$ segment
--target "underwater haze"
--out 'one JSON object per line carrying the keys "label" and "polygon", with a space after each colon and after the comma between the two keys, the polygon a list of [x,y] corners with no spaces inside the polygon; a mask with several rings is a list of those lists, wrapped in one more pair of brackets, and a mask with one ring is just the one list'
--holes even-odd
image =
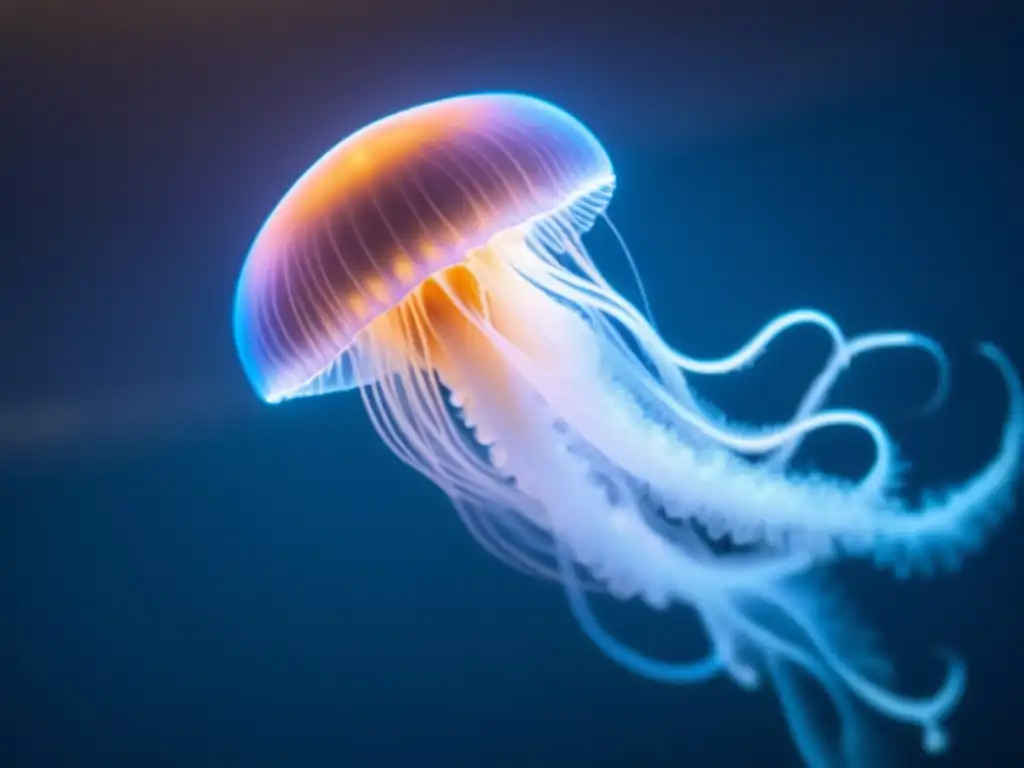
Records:
{"label": "underwater haze", "polygon": [[[614,665],[578,630],[559,586],[518,574],[479,549],[436,486],[401,464],[382,444],[353,392],[264,406],[245,382],[232,341],[231,305],[242,260],[263,220],[298,175],[337,140],[386,113],[453,94],[500,89],[534,94],[572,111],[598,135],[615,163],[618,185],[608,212],[633,251],[661,336],[692,356],[730,353],[777,313],[810,305],[830,313],[851,333],[913,328],[941,342],[953,362],[949,400],[926,417],[915,411],[937,384],[928,356],[888,352],[857,363],[829,402],[876,413],[903,448],[911,491],[959,482],[989,459],[1005,419],[1005,390],[975,346],[989,340],[1024,367],[1024,175],[1024,65],[1011,15],[984,3],[781,4],[774,12],[754,12],[743,3],[591,5],[586,13],[529,2],[480,10],[472,2],[385,2],[378,8],[313,2],[180,4],[149,15],[107,0],[92,14],[55,4],[10,6],[0,32],[6,153],[1,185],[0,340],[0,767],[219,768],[226,766],[693,766],[800,765],[772,688],[747,693],[725,678],[682,688],[646,681]],[[838,574],[899,665],[901,691],[931,693],[944,672],[938,651],[954,649],[967,659],[968,691],[949,723],[950,752],[927,757],[915,731],[879,723],[899,766],[1022,765],[1024,518],[1018,508],[955,573],[902,582],[859,563],[843,564]],[[823,336],[807,329],[781,338],[753,367],[726,380],[694,380],[698,392],[730,416],[751,423],[785,420],[829,353]],[[706,642],[692,615],[597,598],[594,608],[616,635],[654,655],[692,659]],[[869,441],[822,434],[807,441],[796,463],[854,476],[871,460]],[[608,281],[639,306],[629,265],[607,231],[599,227],[584,240]]]}

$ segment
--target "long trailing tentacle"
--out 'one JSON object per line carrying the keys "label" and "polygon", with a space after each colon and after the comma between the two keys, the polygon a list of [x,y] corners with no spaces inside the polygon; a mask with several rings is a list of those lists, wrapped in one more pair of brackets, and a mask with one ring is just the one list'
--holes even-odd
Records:
{"label": "long trailing tentacle", "polygon": [[837,651],[834,642],[844,637],[843,624],[836,625],[827,616],[816,620],[809,618],[821,612],[821,607],[810,601],[820,600],[820,593],[812,593],[807,600],[800,601],[793,595],[787,595],[783,589],[764,589],[755,598],[770,605],[796,626],[809,644],[805,650],[786,638],[784,633],[771,629],[763,623],[752,619],[738,608],[730,615],[736,626],[763,649],[780,654],[821,678],[820,665],[824,665],[846,687],[871,708],[894,720],[918,726],[922,729],[922,747],[931,754],[944,751],[948,740],[942,725],[958,704],[966,687],[966,666],[960,658],[949,652],[944,654],[947,661],[947,675],[933,695],[917,698],[897,694],[859,669]]}
{"label": "long trailing tentacle", "polygon": [[564,544],[559,543],[556,549],[562,580],[571,610],[580,627],[592,642],[614,661],[637,675],[663,683],[689,684],[701,682],[714,678],[726,671],[726,666],[715,645],[705,657],[692,662],[669,662],[655,659],[626,645],[605,630],[600,624],[589,607],[585,593],[581,587],[576,573],[574,560]]}

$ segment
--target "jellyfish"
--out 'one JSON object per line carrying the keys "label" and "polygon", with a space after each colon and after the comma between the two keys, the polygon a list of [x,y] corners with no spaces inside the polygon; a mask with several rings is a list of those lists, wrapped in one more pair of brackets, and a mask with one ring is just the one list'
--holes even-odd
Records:
{"label": "jellyfish", "polygon": [[[900,686],[882,640],[841,593],[833,564],[855,560],[902,578],[956,567],[1011,510],[1024,438],[1024,389],[1011,361],[992,343],[979,346],[1008,391],[1008,414],[992,459],[972,476],[918,499],[906,493],[898,448],[881,423],[866,412],[827,406],[838,377],[861,356],[883,350],[919,350],[935,360],[939,376],[932,409],[945,399],[950,363],[940,344],[917,332],[889,331],[849,336],[824,312],[803,308],[775,317],[737,351],[719,358],[699,359],[680,352],[658,332],[630,252],[607,215],[617,179],[606,149],[582,122],[548,102],[517,93],[485,93],[444,99],[393,114],[345,138],[314,163],[288,191],[262,226],[244,262],[235,295],[233,324],[238,356],[252,388],[265,403],[357,390],[374,429],[396,457],[441,489],[477,543],[513,569],[560,584],[579,627],[611,660],[648,679],[684,686],[724,675],[745,689],[773,685],[796,747],[807,766],[878,766],[886,748],[876,726],[887,719],[920,729],[923,750],[937,754],[948,747],[946,723],[967,685],[965,661],[944,651],[945,675],[926,696],[909,695]],[[694,391],[696,381],[746,369],[783,333],[809,324],[829,335],[832,352],[788,421],[752,426],[727,417]],[[601,594],[619,601],[638,600],[655,610],[679,605],[691,611],[707,640],[705,655],[680,661],[653,658],[604,627],[592,603]],[[874,461],[862,477],[839,477],[796,468],[792,459],[808,434],[827,429],[868,436]],[[595,226],[608,226],[633,268],[643,301],[632,302],[608,282],[582,240]]]}

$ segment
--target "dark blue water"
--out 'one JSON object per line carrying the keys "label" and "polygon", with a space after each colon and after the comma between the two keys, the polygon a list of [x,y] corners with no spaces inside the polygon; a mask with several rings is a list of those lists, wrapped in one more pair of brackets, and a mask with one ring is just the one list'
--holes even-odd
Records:
{"label": "dark blue water", "polygon": [[[262,409],[253,404],[234,359],[229,324],[232,282],[249,239],[289,179],[333,139],[382,110],[430,97],[428,63],[409,62],[409,81],[393,73],[395,96],[377,91],[346,111],[332,109],[328,93],[354,63],[311,32],[307,48],[229,38],[224,45],[145,53],[146,45],[71,54],[56,44],[19,83],[5,233],[3,390],[10,405],[37,400],[64,405],[51,420],[20,427],[0,470],[0,765],[81,767],[479,765],[795,765],[797,758],[772,693],[745,694],[725,681],[680,690],[639,680],[608,662],[575,628],[559,590],[509,571],[476,548],[439,492],[399,464],[377,440],[355,397],[336,397]],[[995,445],[1005,403],[998,379],[972,351],[976,341],[992,340],[1024,366],[1021,82],[1007,47],[968,46],[837,94],[808,86],[748,113],[730,107],[690,117],[675,104],[662,125],[631,126],[629,81],[644,82],[642,110],[652,116],[682,82],[672,47],[609,51],[620,77],[605,93],[580,69],[545,78],[543,65],[493,67],[495,86],[535,91],[580,113],[607,142],[621,179],[611,213],[634,251],[663,334],[690,355],[714,355],[736,347],[773,314],[807,304],[827,310],[851,331],[911,327],[943,341],[954,360],[954,386],[946,409],[926,421],[908,415],[935,382],[925,359],[893,352],[863,363],[838,389],[835,402],[877,411],[905,446],[915,486],[957,481],[982,464]],[[951,724],[954,751],[931,765],[1011,765],[1021,758],[1022,520],[1018,514],[957,575],[898,586],[855,569],[843,575],[907,664],[907,686],[925,692],[940,674],[930,650],[952,645],[969,658],[970,690]],[[809,332],[784,339],[756,369],[702,390],[739,419],[784,416],[826,352],[821,339]],[[701,648],[692,619],[600,603],[598,608],[631,642],[681,655]],[[811,441],[805,457],[837,471],[855,468],[865,446]],[[594,253],[614,283],[628,287],[628,268],[598,232]],[[478,73],[459,79],[447,62],[438,91],[483,88],[489,65],[477,50]],[[926,764],[909,733],[893,735],[907,765]]]}

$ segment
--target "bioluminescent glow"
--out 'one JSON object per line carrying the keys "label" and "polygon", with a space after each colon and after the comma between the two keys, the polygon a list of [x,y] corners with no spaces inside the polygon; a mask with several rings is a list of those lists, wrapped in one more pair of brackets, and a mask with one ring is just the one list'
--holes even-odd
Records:
{"label": "bioluminescent glow", "polygon": [[[774,684],[798,748],[809,765],[876,765],[870,711],[921,728],[925,751],[936,753],[948,746],[944,723],[965,691],[965,663],[949,654],[947,676],[931,696],[901,696],[878,642],[822,582],[823,567],[840,559],[861,559],[900,575],[927,572],[939,563],[954,567],[1010,509],[1024,441],[1024,391],[1011,363],[992,344],[980,347],[1009,390],[1009,415],[993,460],[974,476],[913,506],[901,494],[897,449],[881,424],[865,412],[824,407],[838,375],[860,356],[881,349],[921,349],[938,361],[944,389],[949,364],[939,345],[920,334],[893,331],[849,338],[826,314],[804,309],[775,318],[740,350],[722,359],[696,360],[674,349],[643,315],[605,280],[580,239],[604,216],[615,186],[614,168],[601,144],[579,121],[548,103],[517,94],[483,94],[438,101],[394,115],[360,131],[331,149],[288,191],[255,240],[240,277],[233,320],[240,358],[256,392],[268,402],[358,388],[376,431],[397,456],[444,491],[476,540],[499,559],[527,573],[560,581],[582,629],[610,658],[646,678],[689,684],[725,674],[747,689],[767,679]],[[743,367],[786,330],[806,323],[822,327],[834,340],[833,354],[788,423],[745,427],[703,408],[691,388],[695,375],[725,376]],[[708,657],[688,663],[661,662],[627,646],[600,626],[588,603],[594,590],[659,608],[677,603],[694,609],[709,637]],[[874,465],[859,481],[797,473],[790,460],[808,433],[842,426],[868,434],[877,450]],[[807,681],[829,696],[840,724],[838,733],[815,725]]]}

